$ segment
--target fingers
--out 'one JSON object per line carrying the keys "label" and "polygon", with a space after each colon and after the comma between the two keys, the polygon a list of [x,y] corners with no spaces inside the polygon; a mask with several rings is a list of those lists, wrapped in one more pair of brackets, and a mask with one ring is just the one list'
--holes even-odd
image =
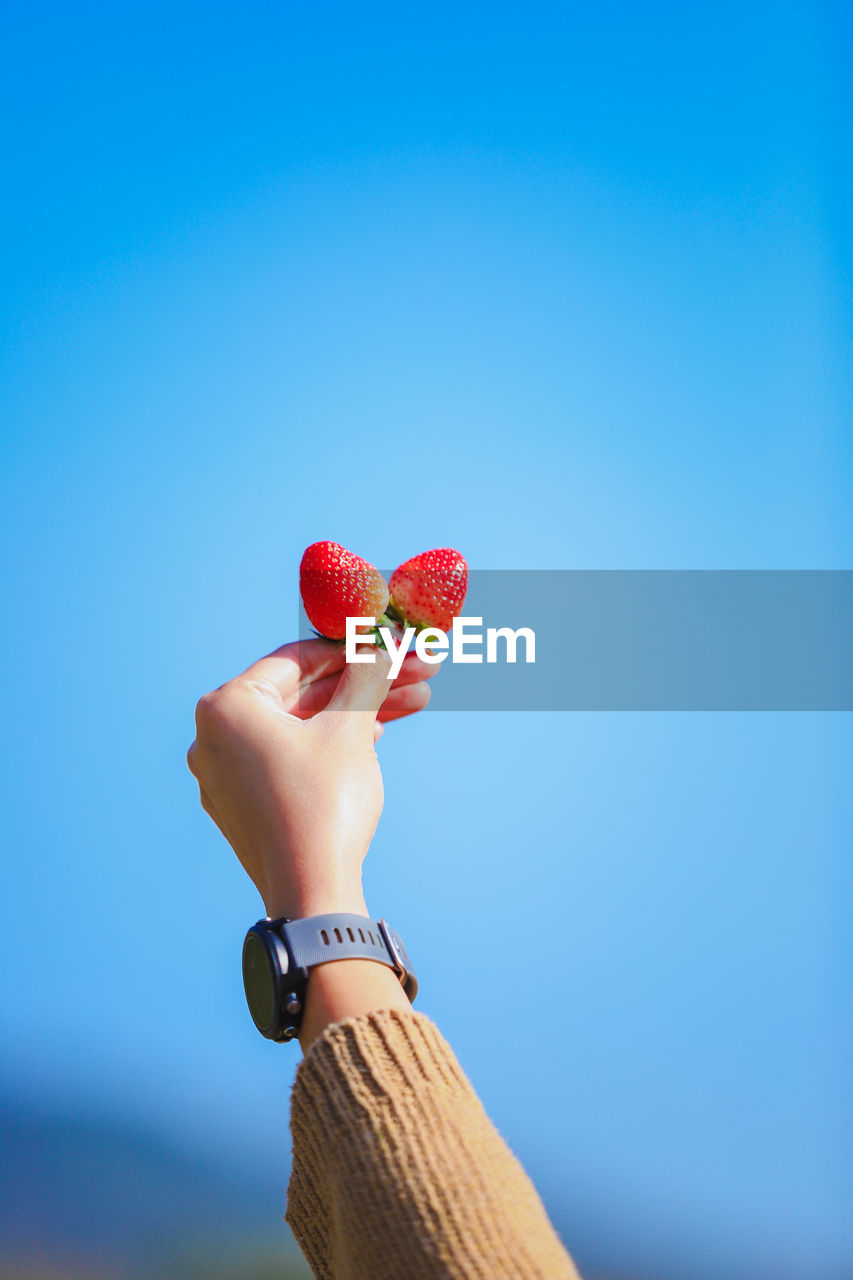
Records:
{"label": "fingers", "polygon": [[317,639],[292,642],[284,645],[252,664],[243,674],[241,678],[263,681],[274,686],[285,699],[299,694],[301,688],[312,682],[338,672],[345,666],[345,651],[343,645],[335,645],[325,640]]}
{"label": "fingers", "polygon": [[[291,642],[282,646],[255,662],[243,672],[241,678],[261,679],[275,685],[284,698],[298,691],[302,693],[307,687],[341,671],[345,665],[345,646],[324,640],[316,639]],[[394,681],[394,685],[402,685],[430,678],[438,669],[438,665],[425,663],[411,650],[405,657],[400,673]],[[380,647],[377,652],[384,652]]]}
{"label": "fingers", "polygon": [[374,661],[363,663],[350,662],[346,664],[337,686],[323,714],[336,714],[342,711],[363,711],[375,716],[380,707],[391,691],[391,683],[388,677],[391,667],[390,658],[384,650],[375,649],[371,655]]}
{"label": "fingers", "polygon": [[411,651],[405,657],[400,673],[394,681],[392,687],[396,688],[432,678],[439,669],[438,664],[432,664],[424,662]]}
{"label": "fingers", "polygon": [[378,742],[384,731],[387,722],[413,714],[422,709],[428,704],[431,696],[431,688],[423,682],[400,689],[392,689],[379,711],[377,719],[374,724],[374,742]]}
{"label": "fingers", "polygon": [[400,688],[393,688],[383,703],[378,714],[378,722],[387,722],[413,714],[427,706],[431,696],[431,687],[423,682]]}
{"label": "fingers", "polygon": [[[314,679],[284,698],[284,709],[299,719],[307,719],[319,713],[328,705],[339,683],[339,673],[337,672]],[[438,668],[434,665],[424,663],[414,655],[407,655],[400,673],[391,685],[390,699],[397,689],[423,681],[432,677]],[[380,718],[385,719],[385,700]]]}
{"label": "fingers", "polygon": [[340,676],[337,672],[310,682],[284,699],[284,709],[294,716],[301,720],[309,719],[327,707],[339,683]]}
{"label": "fingers", "polygon": [[[370,709],[375,714],[379,705],[379,719],[384,722],[410,715],[426,706],[430,696],[423,682],[435,675],[439,666],[422,662],[412,651],[406,655],[400,672],[392,684],[387,678],[387,656],[382,649],[375,650],[377,661],[372,664],[346,664],[344,645],[335,646],[324,640],[306,640],[286,644],[252,664],[239,679],[248,679],[273,687],[282,699],[283,709],[302,721],[314,717],[330,706],[334,697],[336,709]],[[397,694],[418,689],[426,690],[401,697]],[[336,701],[340,690],[341,700]]]}

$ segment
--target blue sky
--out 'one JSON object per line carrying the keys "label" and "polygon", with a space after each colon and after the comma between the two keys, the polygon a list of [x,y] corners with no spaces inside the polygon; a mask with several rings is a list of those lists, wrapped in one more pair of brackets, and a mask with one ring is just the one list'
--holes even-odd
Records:
{"label": "blue sky", "polygon": [[[2,384],[6,692],[2,754],[7,860],[1,943],[9,990],[0,1019],[5,1081],[67,1106],[118,1109],[247,1161],[276,1116],[283,1140],[294,1055],[259,1041],[242,1004],[238,949],[258,899],[198,805],[184,762],[196,697],[295,632],[298,559],[308,542],[329,536],[386,566],[430,545],[458,545],[477,568],[851,568],[849,194],[843,161],[848,31],[834,6],[463,6],[149,6],[137,12],[51,5],[7,15],[2,96],[8,115],[0,272],[5,302]],[[440,713],[391,729],[380,747],[389,800],[368,867],[368,903],[398,926],[420,971],[423,1007],[445,1030],[497,1122],[541,1184],[554,1215],[599,1214],[615,1237],[630,1222],[650,1245],[765,1273],[827,1275],[850,1260],[849,953],[850,718],[845,715],[549,715]],[[175,941],[198,961],[191,980],[175,983]]]}

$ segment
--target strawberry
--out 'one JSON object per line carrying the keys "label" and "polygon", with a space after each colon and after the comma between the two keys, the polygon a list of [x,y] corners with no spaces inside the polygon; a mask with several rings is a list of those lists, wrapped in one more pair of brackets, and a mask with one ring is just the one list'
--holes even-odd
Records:
{"label": "strawberry", "polygon": [[467,589],[468,571],[467,564],[460,552],[450,548],[439,548],[422,553],[407,561],[395,570],[390,579],[391,611],[402,622],[417,628],[436,627],[445,631],[449,630],[464,601]]}
{"label": "strawberry", "polygon": [[300,567],[300,590],[305,609],[311,624],[326,638],[337,640],[345,638],[346,617],[368,616],[378,619],[384,615],[389,599],[388,586],[379,571],[372,565],[334,541],[320,541],[309,546],[303,555]]}

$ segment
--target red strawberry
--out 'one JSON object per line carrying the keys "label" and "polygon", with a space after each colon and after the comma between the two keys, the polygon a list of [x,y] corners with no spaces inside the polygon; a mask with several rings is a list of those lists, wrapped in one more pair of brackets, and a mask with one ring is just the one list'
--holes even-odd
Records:
{"label": "red strawberry", "polygon": [[345,638],[346,617],[368,616],[378,619],[386,612],[389,596],[388,587],[379,570],[336,542],[322,541],[310,545],[303,554],[300,569],[300,591],[308,618],[317,631],[327,638],[336,640]]}
{"label": "red strawberry", "polygon": [[441,548],[422,553],[405,562],[394,571],[389,584],[393,609],[405,622],[418,628],[435,627],[449,631],[464,601],[467,589],[468,569],[464,557],[455,549]]}

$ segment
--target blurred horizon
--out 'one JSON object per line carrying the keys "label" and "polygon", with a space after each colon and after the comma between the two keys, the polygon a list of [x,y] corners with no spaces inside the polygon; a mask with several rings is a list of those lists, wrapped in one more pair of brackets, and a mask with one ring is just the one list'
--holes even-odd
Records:
{"label": "blurred horizon", "polygon": [[[327,537],[384,566],[439,544],[459,547],[475,570],[853,569],[850,335],[849,12],[836,3],[575,6],[287,7],[190,3],[123,11],[87,1],[4,12],[3,342],[0,353],[2,563],[5,597],[2,777],[6,871],[0,914],[5,996],[0,1013],[0,1107],[13,1153],[6,1173],[17,1265],[117,1270],[144,1237],[194,1249],[213,1228],[192,1188],[205,1185],[247,1250],[289,1247],[281,1216],[289,1168],[288,1099],[298,1054],[260,1041],[244,1006],[238,957],[261,902],[200,805],[185,763],[197,697],[298,633],[297,570],[304,546]],[[585,1276],[839,1280],[853,1271],[850,1063],[852,725],[846,713],[443,712],[391,725],[379,746],[387,804],[365,871],[367,904],[399,929],[418,970],[421,1007],[445,1033],[488,1111],[530,1174]],[[102,1234],[100,1188],[119,1234]]]}

